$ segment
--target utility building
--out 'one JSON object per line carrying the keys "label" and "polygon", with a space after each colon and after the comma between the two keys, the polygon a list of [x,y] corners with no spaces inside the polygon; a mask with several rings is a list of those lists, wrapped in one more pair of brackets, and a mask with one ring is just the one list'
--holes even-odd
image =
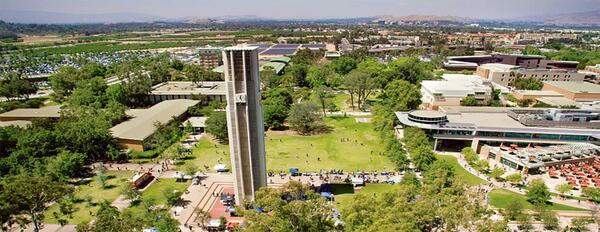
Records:
{"label": "utility building", "polygon": [[235,46],[226,48],[223,51],[224,74],[226,87],[228,135],[229,139],[232,168],[235,179],[234,184],[236,204],[240,205],[245,200],[254,199],[254,192],[267,184],[266,169],[263,115],[260,101],[261,97],[259,90],[260,85],[258,55],[258,47],[252,46]]}

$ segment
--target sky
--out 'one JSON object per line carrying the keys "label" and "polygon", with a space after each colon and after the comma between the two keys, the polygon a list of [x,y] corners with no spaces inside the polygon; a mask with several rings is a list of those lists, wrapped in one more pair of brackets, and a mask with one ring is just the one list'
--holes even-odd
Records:
{"label": "sky", "polygon": [[38,11],[81,14],[132,13],[139,13],[168,18],[234,16],[251,15],[269,18],[288,19],[343,18],[385,15],[393,15],[397,16],[417,14],[437,15],[489,19],[506,19],[536,15],[556,14],[600,10],[600,0],[0,0],[0,10],[15,11]]}

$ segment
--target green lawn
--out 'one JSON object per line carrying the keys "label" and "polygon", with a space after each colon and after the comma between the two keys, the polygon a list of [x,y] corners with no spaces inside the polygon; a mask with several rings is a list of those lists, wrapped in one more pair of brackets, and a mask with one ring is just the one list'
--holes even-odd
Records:
{"label": "green lawn", "polygon": [[333,101],[334,103],[340,111],[352,111],[350,97],[350,95],[346,93],[339,93],[334,96]]}
{"label": "green lawn", "polygon": [[147,189],[143,191],[141,197],[142,201],[152,200],[157,205],[163,205],[167,203],[164,193],[165,189],[172,187],[173,189],[181,191],[185,191],[191,183],[190,181],[182,182],[176,182],[176,179],[172,178],[166,179],[162,178],[158,181],[154,181]]}
{"label": "green lawn", "polygon": [[[105,200],[111,203],[119,196],[123,186],[127,184],[128,179],[133,176],[133,172],[129,171],[107,171],[106,173],[109,177],[107,184],[107,188],[103,189],[100,185],[99,181],[97,177],[92,178],[91,182],[87,183],[88,184],[78,186],[75,192],[75,203],[74,205],[75,211],[72,218],[67,222],[70,224],[78,224],[84,222],[89,222],[94,216],[98,208],[97,204]],[[56,204],[48,209],[45,213],[45,217],[44,222],[47,223],[58,224],[57,219],[53,216],[53,212],[58,212],[59,208]],[[86,198],[92,198],[92,205],[85,201]]]}
{"label": "green lawn", "polygon": [[486,183],[486,181],[474,175],[473,175],[463,168],[458,162],[455,157],[447,155],[437,155],[437,158],[443,160],[448,163],[452,165],[456,171],[456,176],[467,184],[471,185],[475,185],[479,184]]}
{"label": "green lawn", "polygon": [[[367,194],[380,193],[396,189],[400,186],[398,185],[394,185],[382,183],[377,183],[379,184],[368,184],[361,189],[360,192],[361,193]],[[343,205],[352,200],[354,194],[353,192],[345,191],[342,193],[336,193],[334,189],[335,204],[339,209],[341,205]]]}
{"label": "green lawn", "polygon": [[[309,136],[294,135],[288,131],[268,131],[265,140],[266,146],[267,170],[278,171],[286,171],[293,167],[298,168],[303,172],[316,172],[322,169],[328,170],[335,169],[340,169],[347,171],[363,170],[368,171],[394,170],[394,164],[384,155],[379,154],[383,149],[371,123],[357,123],[353,117],[328,117],[325,122],[333,128],[331,132],[324,134]],[[219,159],[225,164],[230,165],[229,151],[228,146],[218,144],[203,137],[192,151],[192,162],[202,168],[205,164],[211,170]],[[349,142],[342,142],[341,138],[350,138]]]}
{"label": "green lawn", "polygon": [[[528,202],[525,196],[521,194],[510,191],[506,189],[494,189],[489,193],[491,205],[498,208],[504,208],[508,206],[510,202],[514,201],[518,201],[523,205],[525,209],[534,209],[534,205]],[[548,204],[549,208],[553,210],[560,210],[581,211],[585,211],[585,209],[578,208],[560,204]]]}

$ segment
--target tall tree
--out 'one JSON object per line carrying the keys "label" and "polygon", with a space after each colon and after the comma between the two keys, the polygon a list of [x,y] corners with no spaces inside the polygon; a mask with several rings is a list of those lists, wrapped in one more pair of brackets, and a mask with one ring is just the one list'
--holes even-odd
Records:
{"label": "tall tree", "polygon": [[215,111],[210,114],[210,115],[206,122],[206,131],[214,136],[221,142],[227,144],[228,142],[228,135],[227,122],[226,113],[222,111]]}
{"label": "tall tree", "polygon": [[330,64],[337,74],[341,75],[345,75],[349,73],[353,70],[357,68],[357,62],[353,57],[347,56],[343,56],[331,62],[331,64]]}
{"label": "tall tree", "polygon": [[323,127],[323,119],[319,112],[318,114],[319,109],[320,108],[313,103],[307,102],[303,102],[292,105],[288,118],[288,121],[292,129],[296,131],[301,134],[306,135],[315,132]]}
{"label": "tall tree", "polygon": [[526,195],[529,202],[536,205],[542,205],[544,204],[551,199],[551,194],[546,185],[542,179],[533,179],[535,180],[530,181],[527,188],[527,193]]}
{"label": "tall tree", "polygon": [[315,93],[316,99],[322,107],[323,115],[325,118],[326,116],[326,107],[328,103],[334,96],[331,89],[327,87],[323,86],[319,86],[314,89]]}
{"label": "tall tree", "polygon": [[[6,198],[8,204],[13,204],[17,206],[12,212],[15,218],[19,219],[23,228],[29,223],[32,223],[34,227],[33,230],[37,232],[41,229],[41,226],[44,219],[44,212],[50,205],[50,203],[55,202],[72,193],[73,189],[64,183],[52,181],[49,177],[37,176],[31,176],[25,173],[14,176],[7,177],[0,188],[3,192],[10,193]],[[21,216],[26,214],[26,217]]]}
{"label": "tall tree", "polygon": [[346,87],[347,87],[351,97],[351,105],[354,110],[354,97],[357,97],[358,108],[363,110],[363,105],[367,100],[370,95],[376,90],[377,83],[373,76],[368,73],[358,70],[353,70],[349,74],[345,76],[344,81]]}

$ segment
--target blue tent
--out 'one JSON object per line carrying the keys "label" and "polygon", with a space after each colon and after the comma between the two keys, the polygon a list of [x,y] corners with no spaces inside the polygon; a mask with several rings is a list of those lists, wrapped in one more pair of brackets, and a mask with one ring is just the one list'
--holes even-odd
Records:
{"label": "blue tent", "polygon": [[299,169],[297,168],[290,168],[289,171],[291,173],[298,173],[299,171]]}
{"label": "blue tent", "polygon": [[334,195],[330,192],[321,192],[320,195],[323,197],[330,198]]}

